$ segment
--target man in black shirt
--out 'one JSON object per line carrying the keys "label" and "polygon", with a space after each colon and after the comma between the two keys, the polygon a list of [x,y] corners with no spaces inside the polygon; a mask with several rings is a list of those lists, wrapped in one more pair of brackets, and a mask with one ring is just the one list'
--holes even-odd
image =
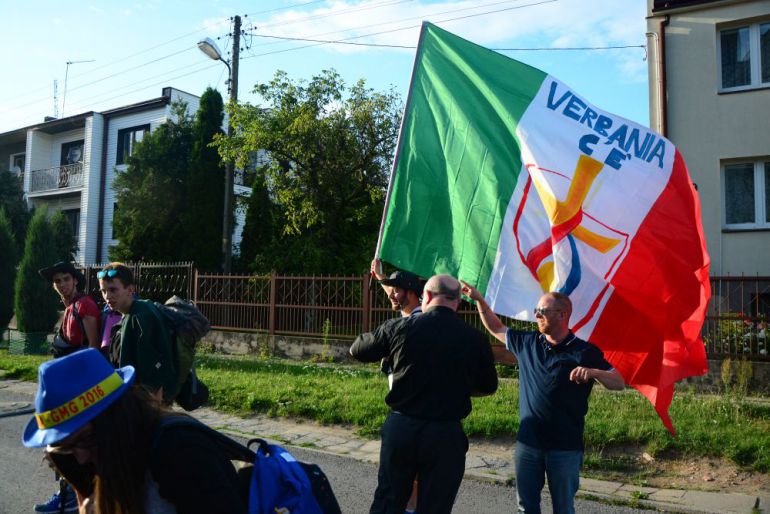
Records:
{"label": "man in black shirt", "polygon": [[383,324],[373,332],[360,335],[350,349],[351,355],[359,361],[374,362],[388,356],[393,364],[393,386],[385,399],[392,411],[383,425],[378,486],[370,513],[403,513],[416,475],[420,476],[420,493],[416,510],[422,514],[450,512],[463,476],[468,443],[460,421],[471,412],[471,396],[493,395],[497,388],[497,377],[490,345],[484,335],[457,317],[456,312],[460,302],[460,283],[449,275],[436,275],[425,284],[421,315]]}

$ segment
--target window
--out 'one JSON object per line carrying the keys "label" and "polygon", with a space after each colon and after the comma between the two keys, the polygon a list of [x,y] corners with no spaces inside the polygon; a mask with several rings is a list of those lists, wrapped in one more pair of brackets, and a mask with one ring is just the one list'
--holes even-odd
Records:
{"label": "window", "polygon": [[723,168],[723,182],[725,214],[725,227],[739,229],[770,228],[770,158],[757,161],[725,164]]}
{"label": "window", "polygon": [[119,130],[118,132],[117,153],[116,164],[126,164],[129,156],[133,154],[135,147],[135,145],[143,140],[146,133],[150,132],[150,124],[139,126]]}
{"label": "window", "polygon": [[18,153],[10,155],[10,171],[17,175],[21,175],[24,171],[25,165],[25,153]]}
{"label": "window", "polygon": [[720,80],[720,91],[733,91],[751,89],[761,87],[770,87],[770,22],[762,22],[739,27],[721,30],[718,35],[718,40]]}
{"label": "window", "polygon": [[62,143],[60,165],[63,166],[77,163],[78,162],[83,162],[84,150],[84,140]]}

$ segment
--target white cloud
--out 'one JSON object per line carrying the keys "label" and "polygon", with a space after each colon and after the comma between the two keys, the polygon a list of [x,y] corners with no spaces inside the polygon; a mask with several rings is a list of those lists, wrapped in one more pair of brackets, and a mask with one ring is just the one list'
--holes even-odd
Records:
{"label": "white cloud", "polygon": [[[416,46],[419,34],[419,26],[423,20],[430,21],[476,43],[493,48],[511,47],[607,46],[645,44],[645,4],[637,0],[562,0],[536,5],[544,0],[496,0],[429,3],[425,1],[372,0],[361,2],[337,0],[314,9],[283,11],[263,20],[251,20],[257,27],[256,34],[327,40],[355,38],[349,41],[382,44]],[[612,58],[618,68],[638,79],[644,75],[638,71],[646,68],[642,60],[643,50],[636,51],[619,50]],[[252,51],[258,54],[310,43],[288,42],[255,38]],[[371,51],[370,47],[343,45],[328,45],[329,49],[342,53]],[[476,16],[486,12],[491,14]]]}

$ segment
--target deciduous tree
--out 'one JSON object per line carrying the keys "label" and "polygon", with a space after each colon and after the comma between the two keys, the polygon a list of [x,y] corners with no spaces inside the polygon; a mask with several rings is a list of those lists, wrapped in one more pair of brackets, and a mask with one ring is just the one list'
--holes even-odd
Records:
{"label": "deciduous tree", "polygon": [[359,273],[367,269],[375,246],[386,186],[401,117],[401,100],[393,90],[383,93],[367,88],[363,80],[348,88],[337,72],[326,70],[306,82],[292,80],[280,70],[269,83],[256,85],[255,90],[266,102],[264,108],[246,104],[236,106],[231,113],[236,134],[231,138],[220,137],[218,142],[222,156],[236,159],[240,166],[247,166],[251,155],[263,149],[266,157],[264,168],[269,197],[277,209],[278,238],[260,252],[274,262],[274,267],[280,271],[312,273]]}

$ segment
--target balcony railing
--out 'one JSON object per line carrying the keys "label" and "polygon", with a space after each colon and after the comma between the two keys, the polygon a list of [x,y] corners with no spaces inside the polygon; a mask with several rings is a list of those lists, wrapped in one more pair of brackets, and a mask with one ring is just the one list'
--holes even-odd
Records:
{"label": "balcony railing", "polygon": [[30,192],[38,192],[54,190],[73,187],[79,187],[83,185],[84,169],[84,162],[77,162],[77,163],[50,168],[31,171],[30,180]]}

